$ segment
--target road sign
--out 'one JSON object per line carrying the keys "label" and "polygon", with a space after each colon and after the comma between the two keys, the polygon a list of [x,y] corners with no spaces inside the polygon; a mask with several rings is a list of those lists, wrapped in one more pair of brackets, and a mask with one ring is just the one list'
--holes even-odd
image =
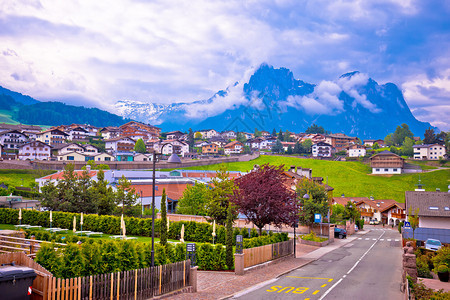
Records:
{"label": "road sign", "polygon": [[314,222],[316,223],[320,223],[322,222],[322,218],[321,214],[314,214]]}
{"label": "road sign", "polygon": [[407,229],[411,229],[411,225],[410,222],[406,222],[405,220],[404,224],[404,228]]}

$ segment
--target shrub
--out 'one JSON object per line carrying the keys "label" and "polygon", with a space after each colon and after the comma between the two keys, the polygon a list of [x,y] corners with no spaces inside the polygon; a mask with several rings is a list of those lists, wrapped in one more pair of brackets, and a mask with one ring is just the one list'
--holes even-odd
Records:
{"label": "shrub", "polygon": [[429,266],[425,256],[419,256],[421,257],[416,257],[416,262],[418,274],[419,277],[426,278],[433,278],[430,272]]}
{"label": "shrub", "polygon": [[[450,267],[450,247],[443,247],[437,251],[436,252],[436,256],[433,258],[432,259],[433,265],[434,263],[435,268],[441,265],[445,265],[448,267]],[[435,274],[437,271],[438,270],[434,270]]]}
{"label": "shrub", "polygon": [[445,265],[439,265],[437,268],[438,273],[444,273],[449,271],[449,268]]}
{"label": "shrub", "polygon": [[302,235],[301,238],[303,240],[305,240],[317,242],[322,242],[328,240],[327,238],[319,237],[313,232],[309,233],[311,234]]}
{"label": "shrub", "polygon": [[404,221],[400,221],[402,222],[399,222],[398,226],[398,230],[401,235],[402,232],[402,228],[404,224]]}

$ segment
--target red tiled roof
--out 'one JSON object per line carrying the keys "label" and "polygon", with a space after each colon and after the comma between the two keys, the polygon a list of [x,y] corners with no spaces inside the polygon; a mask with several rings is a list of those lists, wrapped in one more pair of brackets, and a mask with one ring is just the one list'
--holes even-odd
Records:
{"label": "red tiled roof", "polygon": [[[155,188],[155,196],[162,196],[163,189],[165,189],[167,197],[174,200],[177,200],[181,198],[185,189],[187,188],[188,183],[178,184],[168,184],[158,183],[155,185],[159,188],[156,190]],[[153,194],[152,188],[153,188],[152,184],[147,184],[143,185],[141,184],[139,185],[131,185],[131,187],[135,189],[138,195],[140,195],[141,190],[142,192],[142,196],[145,197],[151,197]]]}
{"label": "red tiled roof", "polygon": [[[56,173],[43,177],[42,178],[42,179],[47,180],[62,180],[64,172],[62,171]],[[91,178],[97,175],[97,171],[90,171],[89,173],[89,177],[91,177]],[[82,173],[85,171],[79,170],[78,171],[74,171],[74,173],[78,176],[82,176]]]}

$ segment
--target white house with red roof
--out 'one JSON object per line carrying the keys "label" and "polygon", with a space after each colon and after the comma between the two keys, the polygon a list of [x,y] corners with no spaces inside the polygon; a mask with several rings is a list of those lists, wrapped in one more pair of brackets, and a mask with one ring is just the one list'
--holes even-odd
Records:
{"label": "white house with red roof", "polygon": [[244,146],[241,142],[237,141],[235,141],[228,143],[224,148],[224,152],[226,155],[235,154],[239,154],[243,152],[244,150]]}
{"label": "white house with red roof", "polygon": [[50,160],[52,147],[40,141],[33,141],[19,146],[19,153],[18,155],[20,160]]}

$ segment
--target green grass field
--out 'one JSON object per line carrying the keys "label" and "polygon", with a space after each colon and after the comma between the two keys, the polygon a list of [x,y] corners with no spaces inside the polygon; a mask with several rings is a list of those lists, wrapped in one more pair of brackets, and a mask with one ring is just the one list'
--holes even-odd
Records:
{"label": "green grass field", "polygon": [[[284,164],[287,170],[291,165],[298,166],[305,168],[311,168],[313,177],[323,177],[325,183],[328,177],[328,185],[334,187],[333,196],[339,196],[342,194],[352,197],[368,197],[372,195],[377,199],[393,199],[400,202],[404,202],[405,198],[405,191],[410,191],[415,189],[419,179],[419,174],[406,174],[387,176],[379,176],[370,175],[371,170],[369,166],[360,162],[342,162],[275,156],[263,155],[256,159],[248,162],[237,162],[225,164],[229,171],[248,171],[252,169],[255,164],[261,165],[267,163],[274,165],[279,165]],[[427,191],[434,191],[437,187],[443,191],[447,191],[447,186],[450,182],[450,169],[424,173],[420,173],[420,178],[422,183]],[[207,166],[185,168],[187,169],[217,170],[220,165],[209,165]]]}
{"label": "green grass field", "polygon": [[0,183],[4,183],[10,185],[14,187],[18,187],[23,185],[25,187],[31,187],[31,184],[35,182],[35,179],[54,173],[54,171],[50,170],[9,170],[5,169],[0,171]]}

